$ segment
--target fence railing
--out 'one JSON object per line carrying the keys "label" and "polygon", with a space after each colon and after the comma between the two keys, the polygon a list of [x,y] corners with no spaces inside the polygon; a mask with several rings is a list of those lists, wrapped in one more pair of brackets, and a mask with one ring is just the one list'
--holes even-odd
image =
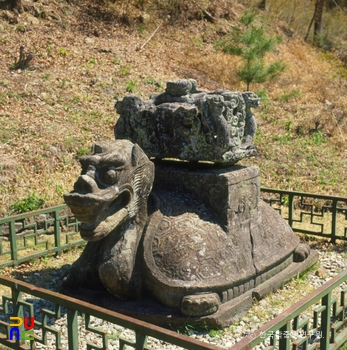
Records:
{"label": "fence railing", "polygon": [[334,196],[312,194],[308,193],[262,188],[261,191],[261,197],[276,210],[282,215],[295,232],[322,237],[330,239],[333,244],[338,240],[347,240],[347,198]]}
{"label": "fence railing", "polygon": [[[0,307],[0,343],[14,349],[39,349],[43,345],[51,349],[67,349],[71,350],[88,349],[108,349],[112,348],[123,350],[127,346],[137,350],[157,348],[165,348],[166,344],[176,345],[182,348],[194,350],[200,349],[221,350],[218,346],[200,341],[131,317],[63,295],[31,285],[25,282],[2,276],[0,280],[0,285],[9,287],[9,295],[3,295]],[[8,319],[12,315],[23,319],[26,315],[30,320],[34,317],[34,332],[30,335],[33,339],[25,341],[16,340],[14,333],[19,337],[25,331],[24,324],[18,327],[20,331],[12,332],[10,324],[17,323]]]}
{"label": "fence railing", "polygon": [[0,268],[8,266],[16,266],[21,263],[43,256],[51,254],[55,254],[59,255],[62,251],[85,244],[85,241],[79,236],[78,223],[66,205],[62,205],[27,213],[20,214],[0,219]]}
{"label": "fence railing", "polygon": [[308,350],[320,348],[322,350],[327,350],[338,349],[343,343],[347,341],[346,315],[347,309],[347,302],[346,298],[347,288],[345,284],[347,277],[347,270],[345,270],[289,308],[267,323],[256,331],[233,346],[230,350],[245,350],[251,349],[263,342],[263,348],[272,349],[288,350],[293,349]]}
{"label": "fence railing", "polygon": [[[79,349],[83,338],[87,349],[108,349],[110,339],[117,344],[116,348],[123,349],[128,345],[136,349],[147,349],[156,339],[180,346],[187,349],[218,349],[218,347],[200,342],[178,334],[132,318],[30,285],[24,282],[0,276],[0,287],[9,289],[9,295],[3,295],[0,307],[0,343],[15,349],[34,349],[36,343],[47,344],[53,343],[57,349]],[[246,338],[235,345],[233,349],[250,349],[258,344],[263,343],[271,349],[287,349],[292,348],[301,350],[317,348],[326,349],[335,349],[347,340],[347,332],[345,316],[345,295],[347,291],[342,285],[347,281],[347,272],[345,271],[274,319],[254,333],[251,338]],[[63,251],[86,243],[78,235],[78,222],[71,214],[66,205],[51,208],[0,219],[0,267],[13,266],[35,258],[52,254],[59,254]],[[338,240],[347,240],[347,198],[262,188],[261,197],[283,216],[295,232],[328,238],[334,243]],[[29,346],[28,342],[10,341],[10,330],[9,316],[35,316],[35,335]],[[116,333],[95,326],[95,319],[115,325]],[[124,327],[133,331],[132,337],[123,337],[119,327]],[[82,330],[95,336],[91,340],[78,335]],[[306,335],[293,340],[291,332]],[[308,311],[313,313],[312,322],[307,315]],[[67,338],[64,346],[63,333]]]}

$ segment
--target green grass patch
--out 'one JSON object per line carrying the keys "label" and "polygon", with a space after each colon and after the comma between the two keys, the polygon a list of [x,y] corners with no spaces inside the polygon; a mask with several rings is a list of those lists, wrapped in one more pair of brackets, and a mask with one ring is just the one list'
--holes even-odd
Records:
{"label": "green grass patch", "polygon": [[33,211],[40,209],[45,203],[45,199],[42,197],[32,192],[29,196],[23,199],[17,201],[13,203],[10,207],[11,210],[15,213],[21,213]]}

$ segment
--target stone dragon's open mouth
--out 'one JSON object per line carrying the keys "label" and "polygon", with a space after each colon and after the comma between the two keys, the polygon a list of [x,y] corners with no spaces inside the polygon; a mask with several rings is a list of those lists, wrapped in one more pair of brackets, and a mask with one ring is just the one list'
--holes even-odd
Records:
{"label": "stone dragon's open mouth", "polygon": [[[128,210],[133,198],[132,186],[126,185],[119,187],[113,186],[103,189],[98,188],[94,180],[90,178],[86,175],[82,175],[79,180],[79,184],[84,183],[84,186],[81,186],[73,191],[64,195],[64,199],[77,219],[81,221],[80,228],[80,233],[83,239],[90,241],[96,241],[102,239],[112,230],[123,223],[128,214]],[[91,193],[85,190],[87,184]]]}

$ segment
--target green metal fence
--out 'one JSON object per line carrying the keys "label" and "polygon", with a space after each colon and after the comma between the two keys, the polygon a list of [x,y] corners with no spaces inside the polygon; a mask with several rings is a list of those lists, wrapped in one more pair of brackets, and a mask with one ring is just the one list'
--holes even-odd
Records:
{"label": "green metal fence", "polygon": [[278,349],[282,350],[297,349],[302,349],[310,350],[319,348],[322,350],[328,350],[337,349],[347,340],[346,315],[347,300],[346,299],[347,288],[345,283],[347,279],[347,269],[336,276],[313,292],[260,328],[254,333],[243,339],[229,350],[241,350],[251,349],[260,344],[267,349]]}
{"label": "green metal fence", "polygon": [[347,240],[347,198],[334,196],[312,194],[308,193],[281,190],[261,188],[261,197],[284,217],[295,232],[322,237],[330,239],[333,244],[338,240]]}
{"label": "green metal fence", "polygon": [[21,263],[43,256],[51,254],[59,254],[64,250],[70,249],[75,246],[79,246],[86,243],[80,236],[78,232],[78,222],[71,213],[69,208],[65,205],[55,207],[12,216],[0,220],[0,268],[8,266],[16,266]]}
{"label": "green metal fence", "polygon": [[[67,349],[71,350],[88,349],[110,349],[111,341],[113,344],[112,348],[121,350],[130,347],[137,350],[156,348],[165,348],[168,344],[176,345],[182,348],[195,350],[200,349],[217,350],[221,348],[212,344],[206,343],[148,323],[63,295],[33,286],[27,283],[2,276],[0,280],[0,285],[10,287],[9,295],[3,295],[0,310],[0,343],[14,349],[35,349],[42,348],[41,344],[52,349]],[[32,340],[22,341],[10,340],[11,328],[10,324],[15,322],[7,319],[9,314],[22,318],[26,317],[34,317],[34,331]],[[24,330],[24,323],[19,328],[22,335]],[[79,335],[83,332],[83,336]]]}
{"label": "green metal fence", "polygon": [[[137,349],[150,349],[152,344],[163,342],[180,346],[187,349],[219,349],[216,346],[199,342],[184,336],[93,305],[46,290],[38,288],[24,282],[0,276],[0,287],[10,290],[8,294],[3,295],[0,307],[0,343],[15,349],[34,349],[37,344],[53,344],[58,349],[81,349],[81,329],[94,336],[89,340],[85,340],[85,348],[90,349],[110,349],[110,341],[116,344],[115,349],[123,349],[127,346]],[[319,347],[323,349],[335,349],[347,340],[347,332],[345,316],[345,292],[343,285],[347,279],[347,272],[343,272],[313,293],[261,328],[254,334],[235,345],[232,349],[251,349],[259,344],[270,349],[311,349]],[[51,208],[0,219],[0,268],[17,265],[35,258],[52,254],[59,254],[63,251],[86,243],[78,235],[78,222],[72,215],[66,205]],[[329,239],[334,243],[338,240],[347,240],[347,198],[261,188],[261,197],[285,218],[294,231]],[[9,317],[13,315],[18,317],[35,316],[35,331],[34,340],[23,342],[9,341],[10,325]],[[94,325],[94,318],[116,325],[117,335]],[[133,336],[122,337],[120,327],[133,331]],[[65,326],[57,327],[57,321],[62,322]],[[312,313],[312,322],[307,315],[308,311]],[[299,337],[292,337],[294,331]],[[45,307],[35,307],[43,303]],[[63,333],[67,341],[63,343]]]}

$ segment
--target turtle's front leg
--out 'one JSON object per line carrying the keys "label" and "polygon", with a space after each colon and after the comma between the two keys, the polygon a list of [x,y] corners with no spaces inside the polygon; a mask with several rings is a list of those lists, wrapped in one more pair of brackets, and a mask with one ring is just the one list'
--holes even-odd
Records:
{"label": "turtle's front leg", "polygon": [[118,297],[125,300],[138,298],[141,294],[141,268],[137,265],[138,259],[138,248],[142,233],[141,228],[136,225],[130,225],[118,239],[114,237],[108,240],[108,244],[104,246],[102,257],[99,266],[98,272],[102,283],[109,292]]}
{"label": "turtle's front leg", "polygon": [[69,289],[81,287],[96,288],[101,286],[100,278],[98,272],[99,261],[100,252],[99,248],[100,246],[99,242],[89,242],[86,246],[83,252],[79,258],[72,264],[67,274],[64,278],[63,283],[63,287]]}

